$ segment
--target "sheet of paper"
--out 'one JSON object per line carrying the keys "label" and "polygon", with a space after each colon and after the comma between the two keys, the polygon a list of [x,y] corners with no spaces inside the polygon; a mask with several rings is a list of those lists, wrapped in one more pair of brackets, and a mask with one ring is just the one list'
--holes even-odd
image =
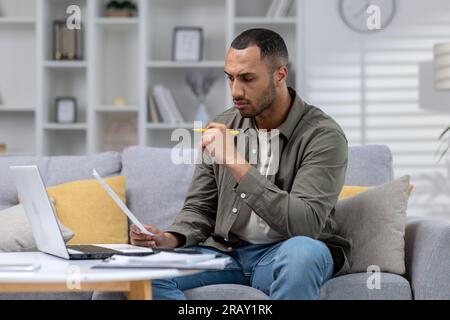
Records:
{"label": "sheet of paper", "polygon": [[94,168],[93,170],[93,175],[100,183],[106,191],[111,197],[114,201],[134,224],[139,228],[141,232],[147,235],[154,236],[154,234],[148,231],[143,225],[134,215],[121,200],[117,195],[102,178],[97,172]]}
{"label": "sheet of paper", "polygon": [[94,266],[94,268],[167,268],[190,269],[224,269],[232,260],[228,257],[215,258],[216,254],[183,254],[175,253],[161,252],[153,255],[142,257],[131,257],[116,255]]}
{"label": "sheet of paper", "polygon": [[110,249],[119,251],[126,254],[129,253],[153,253],[153,249],[145,247],[141,247],[127,244],[94,244],[94,245],[107,248]]}

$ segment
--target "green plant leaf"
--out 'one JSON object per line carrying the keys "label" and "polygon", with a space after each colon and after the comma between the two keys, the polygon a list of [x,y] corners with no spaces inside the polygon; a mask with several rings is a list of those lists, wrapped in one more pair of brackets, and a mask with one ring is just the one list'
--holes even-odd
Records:
{"label": "green plant leaf", "polygon": [[442,139],[445,135],[446,133],[450,131],[450,126],[448,127],[440,134],[439,139]]}
{"label": "green plant leaf", "polygon": [[117,1],[115,0],[110,1],[106,6],[107,11],[108,10],[115,9],[119,9],[121,8],[121,4]]}

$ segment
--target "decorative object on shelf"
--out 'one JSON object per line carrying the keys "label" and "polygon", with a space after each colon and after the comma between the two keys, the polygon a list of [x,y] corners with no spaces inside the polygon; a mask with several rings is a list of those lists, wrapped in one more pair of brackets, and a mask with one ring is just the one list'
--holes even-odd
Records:
{"label": "decorative object on shelf", "polygon": [[[348,27],[354,31],[361,33],[371,33],[385,29],[392,21],[396,12],[396,0],[366,0],[362,1],[346,0],[339,0],[339,13],[341,18]],[[379,8],[380,28],[369,28],[369,23],[371,16],[369,13],[371,8]]]}
{"label": "decorative object on shelf", "polygon": [[175,27],[173,35],[173,49],[172,56],[174,61],[202,61],[203,43],[203,29],[200,27]]}
{"label": "decorative object on shelf", "polygon": [[123,107],[127,106],[129,105],[127,100],[122,96],[119,96],[115,98],[113,102],[114,104],[114,106]]}
{"label": "decorative object on shelf", "polygon": [[128,115],[113,114],[104,115],[103,124],[104,122],[102,133],[102,148],[106,151],[122,151],[124,147],[138,144],[137,129],[137,122],[135,118]]}
{"label": "decorative object on shelf", "polygon": [[130,1],[122,1],[112,0],[107,3],[105,13],[106,11],[106,16],[111,17],[130,17],[137,16],[137,5]]}
{"label": "decorative object on shelf", "polygon": [[72,97],[57,97],[55,103],[55,122],[60,123],[76,123],[77,107],[76,99]]}
{"label": "decorative object on shelf", "polygon": [[6,144],[2,143],[0,143],[0,155],[2,154],[6,154]]}
{"label": "decorative object on shelf", "polygon": [[194,117],[194,121],[202,121],[203,125],[206,125],[210,119],[210,115],[207,108],[206,103],[206,98],[217,77],[210,71],[205,74],[194,74],[190,73],[186,75],[186,81],[191,90],[198,100],[198,106]]}
{"label": "decorative object on shelf", "polygon": [[82,51],[83,51],[82,44],[82,34],[83,26],[79,29],[68,29],[65,20],[55,20],[53,23],[53,58],[56,60],[82,60],[83,56]]}

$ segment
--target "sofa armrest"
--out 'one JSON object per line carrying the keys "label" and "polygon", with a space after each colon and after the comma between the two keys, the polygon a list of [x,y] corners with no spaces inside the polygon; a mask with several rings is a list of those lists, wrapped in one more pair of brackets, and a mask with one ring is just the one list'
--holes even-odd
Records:
{"label": "sofa armrest", "polygon": [[408,219],[405,237],[405,249],[406,277],[410,281],[414,299],[450,299],[450,222],[445,220],[412,217]]}

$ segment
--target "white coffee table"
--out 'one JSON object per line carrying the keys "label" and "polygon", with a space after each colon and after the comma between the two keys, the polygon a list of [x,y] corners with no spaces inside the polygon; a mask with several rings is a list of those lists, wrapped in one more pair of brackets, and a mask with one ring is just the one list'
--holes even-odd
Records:
{"label": "white coffee table", "polygon": [[39,252],[28,252],[26,253],[0,253],[0,261],[3,263],[37,263],[41,266],[39,270],[32,272],[27,271],[13,272],[5,271],[0,273],[0,292],[70,292],[93,291],[102,291],[107,292],[116,291],[127,292],[128,299],[135,300],[152,300],[152,292],[151,279],[169,278],[191,274],[199,272],[198,270],[158,269],[92,269],[91,267],[101,261],[99,260],[72,260],[70,261],[55,257]]}

